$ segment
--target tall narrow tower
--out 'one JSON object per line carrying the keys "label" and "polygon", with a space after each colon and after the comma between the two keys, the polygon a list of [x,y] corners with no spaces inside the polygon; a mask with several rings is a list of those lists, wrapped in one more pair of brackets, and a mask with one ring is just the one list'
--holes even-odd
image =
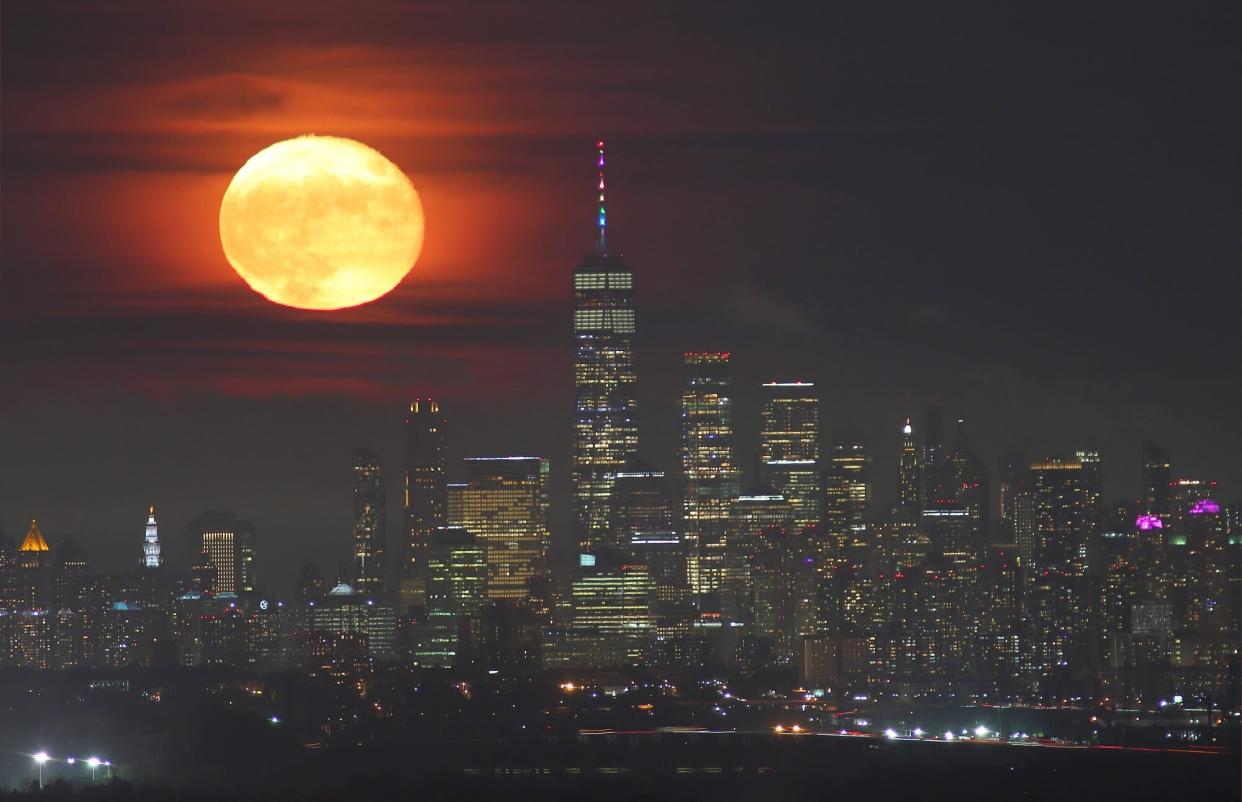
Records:
{"label": "tall narrow tower", "polygon": [[582,261],[573,273],[573,314],[575,407],[572,476],[576,537],[582,550],[592,550],[608,536],[610,499],[616,472],[636,454],[638,437],[636,413],[637,406],[633,340],[635,331],[633,270],[608,252],[605,194],[605,142],[598,141],[597,227],[598,231],[595,253]]}
{"label": "tall narrow tower", "polygon": [[911,520],[917,520],[922,510],[922,491],[920,450],[916,442],[910,418],[906,418],[902,431],[903,435],[898,468],[898,496],[899,506]]}
{"label": "tall narrow tower", "polygon": [[691,584],[703,608],[709,610],[720,603],[721,580],[733,507],[740,491],[740,474],[734,454],[730,354],[720,352],[688,352],[682,355],[685,375],[682,396],[682,435],[681,458],[685,484],[684,509],[685,535],[690,553],[689,571]]}
{"label": "tall narrow tower", "polygon": [[143,565],[147,568],[159,568],[162,564],[161,550],[158,535],[158,529],[153,505],[151,506],[146,524],[143,548]]}
{"label": "tall narrow tower", "polygon": [[375,593],[382,591],[384,575],[383,569],[386,535],[386,498],[382,463],[379,455],[364,449],[354,449],[353,454],[353,508],[354,520],[353,533],[355,586],[362,594]]}
{"label": "tall narrow tower", "polygon": [[424,607],[426,590],[426,559],[429,540],[433,532],[446,524],[446,480],[447,424],[438,401],[419,398],[410,403],[405,425],[405,460],[404,483],[405,538],[399,581],[399,601],[403,612]]}

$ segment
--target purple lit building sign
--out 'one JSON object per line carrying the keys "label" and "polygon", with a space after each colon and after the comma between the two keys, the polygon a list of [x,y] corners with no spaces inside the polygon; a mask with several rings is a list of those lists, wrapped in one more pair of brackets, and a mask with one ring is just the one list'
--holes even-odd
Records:
{"label": "purple lit building sign", "polygon": [[1139,515],[1135,522],[1138,529],[1142,531],[1149,531],[1155,529],[1163,529],[1163,522],[1160,517],[1153,515]]}
{"label": "purple lit building sign", "polygon": [[1220,513],[1220,505],[1215,501],[1209,498],[1204,498],[1195,502],[1189,510],[1189,514],[1193,515],[1216,514]]}

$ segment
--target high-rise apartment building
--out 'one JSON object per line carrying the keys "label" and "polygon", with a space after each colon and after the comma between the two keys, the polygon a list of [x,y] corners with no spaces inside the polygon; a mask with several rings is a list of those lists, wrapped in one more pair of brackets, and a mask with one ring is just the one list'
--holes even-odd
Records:
{"label": "high-rise apartment building", "polygon": [[1031,465],[1032,550],[1029,597],[1029,614],[1035,628],[1033,667],[1043,677],[1083,668],[1085,639],[1091,602],[1086,581],[1086,555],[1089,538],[1089,492],[1080,462],[1050,459]]}

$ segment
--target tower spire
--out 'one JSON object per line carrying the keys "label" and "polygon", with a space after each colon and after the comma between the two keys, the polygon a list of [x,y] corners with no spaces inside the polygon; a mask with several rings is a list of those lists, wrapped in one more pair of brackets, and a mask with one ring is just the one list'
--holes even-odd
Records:
{"label": "tower spire", "polygon": [[161,549],[158,534],[158,526],[155,516],[155,510],[153,504],[149,508],[148,519],[146,523],[143,547],[143,566],[147,568],[159,568],[162,564]]}
{"label": "tower spire", "polygon": [[605,143],[602,139],[597,142],[598,190],[598,207],[597,224],[598,228],[597,255],[601,260],[607,257],[606,228],[606,213],[605,190],[606,185],[605,176],[606,161],[605,156]]}

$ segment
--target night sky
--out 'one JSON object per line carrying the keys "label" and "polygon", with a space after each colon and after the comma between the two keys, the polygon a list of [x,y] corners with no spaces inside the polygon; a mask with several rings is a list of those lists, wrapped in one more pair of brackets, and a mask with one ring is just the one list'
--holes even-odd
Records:
{"label": "night sky", "polygon": [[[1177,473],[1219,479],[1228,500],[1242,488],[1240,317],[1242,66],[1237,3],[1097,4],[846,4],[808,8],[775,4],[570,4],[240,3],[3,3],[3,272],[0,276],[0,525],[18,538],[33,515],[51,542],[74,535],[99,569],[136,565],[147,504],[157,504],[170,566],[187,566],[184,526],[203,508],[228,508],[258,524],[260,582],[284,590],[302,558],[316,557],[330,575],[347,554],[351,522],[349,448],[376,448],[392,468],[389,535],[397,542],[403,405],[414,395],[441,398],[450,420],[451,456],[537,452],[553,459],[555,540],[566,543],[571,404],[570,270],[593,246],[594,140],[608,140],[610,241],[636,269],[642,452],[661,467],[674,468],[681,350],[714,348],[734,352],[740,462],[748,468],[757,433],[757,383],[777,377],[817,381],[823,390],[825,430],[861,431],[871,445],[879,500],[893,496],[900,421],[930,403],[967,419],[972,438],[993,471],[1003,450],[1055,456],[1092,443],[1103,451],[1107,498],[1136,497],[1145,438],[1171,447]],[[219,202],[232,175],[250,155],[275,141],[308,132],[353,137],[383,151],[413,179],[427,212],[427,243],[417,267],[391,295],[353,310],[317,314],[275,306],[249,290],[222,256],[217,227]]]}

